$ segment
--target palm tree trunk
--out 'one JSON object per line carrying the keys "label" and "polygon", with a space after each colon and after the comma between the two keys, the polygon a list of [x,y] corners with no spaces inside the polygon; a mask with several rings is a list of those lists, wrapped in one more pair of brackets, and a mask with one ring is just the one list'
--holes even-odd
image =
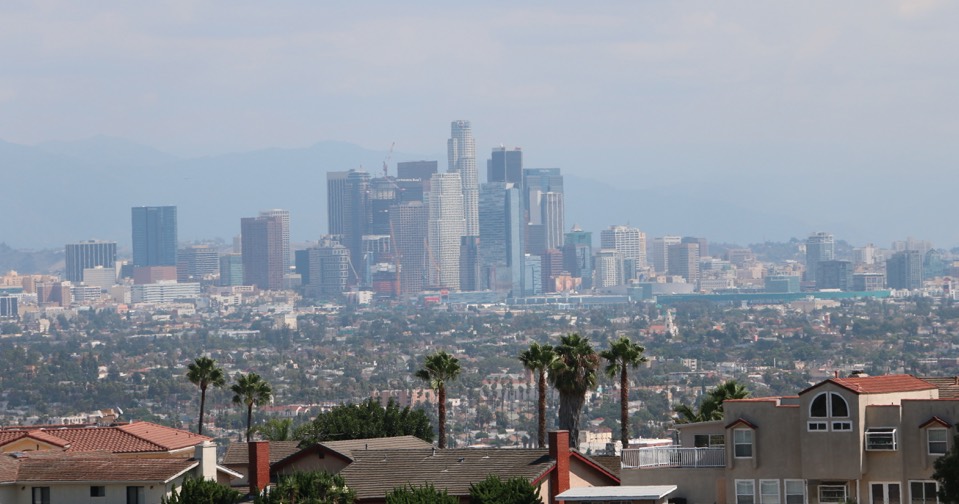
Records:
{"label": "palm tree trunk", "polygon": [[545,370],[540,370],[538,382],[538,447],[543,449],[546,445],[546,416],[547,388]]}
{"label": "palm tree trunk", "polygon": [[439,400],[438,409],[438,446],[442,449],[446,448],[446,393],[444,385],[440,385],[438,388],[438,402]]}
{"label": "palm tree trunk", "polygon": [[560,393],[559,423],[559,428],[569,431],[569,443],[571,448],[578,448],[579,438],[579,428],[581,412],[585,399],[585,394],[567,393]]}
{"label": "palm tree trunk", "polygon": [[620,399],[621,405],[621,434],[622,448],[628,448],[629,444],[629,422],[628,407],[629,385],[626,366],[624,362],[621,372],[621,395]]}
{"label": "palm tree trunk", "polygon": [[199,415],[198,434],[202,435],[203,424],[204,416],[205,403],[205,399],[206,387],[201,388],[201,398]]}
{"label": "palm tree trunk", "polygon": [[247,423],[246,436],[246,440],[248,444],[250,442],[251,432],[252,413],[253,405],[251,402],[248,406]]}

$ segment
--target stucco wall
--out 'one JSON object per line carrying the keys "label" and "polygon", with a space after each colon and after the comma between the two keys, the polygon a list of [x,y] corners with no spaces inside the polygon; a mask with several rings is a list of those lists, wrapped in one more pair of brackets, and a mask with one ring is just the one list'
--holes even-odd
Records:
{"label": "stucco wall", "polygon": [[694,469],[672,468],[658,468],[654,469],[622,469],[621,474],[621,485],[678,485],[677,491],[669,496],[671,499],[678,498],[685,498],[688,504],[723,504],[727,502],[723,490],[725,486],[725,470],[721,468],[700,468]]}

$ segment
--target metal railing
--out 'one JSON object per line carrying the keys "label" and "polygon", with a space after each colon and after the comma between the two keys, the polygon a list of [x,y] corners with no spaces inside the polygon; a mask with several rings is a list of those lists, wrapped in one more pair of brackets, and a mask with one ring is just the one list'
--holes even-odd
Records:
{"label": "metal railing", "polygon": [[724,467],[726,462],[725,448],[721,447],[705,448],[686,448],[675,446],[667,446],[663,447],[629,448],[622,450],[621,463],[622,468],[657,468],[661,467],[676,468],[693,468]]}

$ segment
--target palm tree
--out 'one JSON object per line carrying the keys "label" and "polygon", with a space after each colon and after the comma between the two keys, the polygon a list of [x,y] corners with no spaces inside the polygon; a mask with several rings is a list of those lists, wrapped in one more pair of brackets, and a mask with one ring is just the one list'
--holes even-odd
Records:
{"label": "palm tree", "polygon": [[696,411],[687,405],[675,406],[674,411],[680,416],[677,423],[691,423],[718,420],[722,420],[724,415],[723,402],[729,399],[742,399],[747,397],[751,394],[743,385],[733,380],[729,380],[709,390]]}
{"label": "palm tree", "polygon": [[214,359],[204,356],[198,358],[188,366],[187,377],[191,383],[198,386],[201,394],[198,428],[198,434],[202,435],[203,424],[205,408],[205,398],[208,387],[221,388],[225,386],[226,380],[223,369],[217,365]]}
{"label": "palm tree", "polygon": [[628,404],[629,389],[628,370],[629,366],[635,368],[647,360],[643,355],[644,347],[634,343],[627,336],[622,336],[617,340],[610,342],[610,348],[601,352],[600,356],[608,362],[605,371],[608,377],[613,378],[618,374],[620,379],[621,427],[621,439],[623,448],[629,448],[629,427]]}
{"label": "palm tree", "polygon": [[597,384],[597,373],[600,363],[599,356],[589,343],[589,339],[574,333],[561,337],[560,345],[554,348],[558,358],[551,364],[548,379],[560,394],[559,427],[570,432],[569,441],[571,447],[578,448],[580,415],[585,401],[586,392],[595,388]]}
{"label": "palm tree", "polygon": [[441,449],[446,447],[446,384],[458,378],[461,368],[457,359],[444,351],[439,351],[425,357],[423,369],[417,370],[414,376],[429,383],[430,387],[438,392],[438,445]]}
{"label": "palm tree", "polygon": [[242,405],[246,405],[247,409],[247,418],[246,441],[249,443],[252,431],[252,414],[254,405],[261,405],[269,401],[272,396],[272,390],[269,384],[265,381],[257,373],[251,372],[245,375],[238,373],[235,378],[235,383],[230,387],[234,394],[232,400],[234,404]]}
{"label": "palm tree", "polygon": [[546,429],[547,383],[546,379],[547,373],[553,363],[557,358],[556,354],[552,346],[548,344],[541,345],[535,342],[518,356],[524,368],[537,375],[538,381],[538,447],[542,448],[546,446]]}

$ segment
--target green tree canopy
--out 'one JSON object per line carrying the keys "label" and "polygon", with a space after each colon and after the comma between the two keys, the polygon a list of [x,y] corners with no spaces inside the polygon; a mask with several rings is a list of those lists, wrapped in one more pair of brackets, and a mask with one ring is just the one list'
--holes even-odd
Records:
{"label": "green tree canopy", "polygon": [[618,374],[620,381],[621,438],[623,448],[629,448],[629,427],[628,404],[629,390],[628,367],[636,368],[647,359],[643,356],[644,347],[632,342],[627,336],[621,336],[618,340],[610,341],[610,348],[601,352],[601,357],[607,361],[605,372],[608,377],[613,378]]}
{"label": "green tree canopy", "polygon": [[296,430],[294,437],[307,445],[323,441],[387,437],[412,435],[431,443],[433,439],[433,430],[428,417],[423,410],[406,407],[402,408],[391,398],[384,408],[377,399],[370,398],[358,404],[349,403],[334,407],[330,411],[320,414],[311,422]]}
{"label": "green tree canopy", "polygon": [[332,475],[323,471],[315,472],[297,472],[292,474],[280,476],[276,486],[268,492],[257,496],[254,500],[254,504],[351,504],[355,502],[355,492],[348,486],[341,475]]}
{"label": "green tree canopy", "polygon": [[495,475],[491,475],[481,482],[470,485],[470,504],[540,504],[542,500],[538,487],[534,487],[527,479],[519,477],[504,481]]}
{"label": "green tree canopy", "polygon": [[945,455],[938,458],[934,464],[935,471],[932,476],[939,484],[939,501],[944,504],[959,504],[959,436],[955,436],[951,450]]}
{"label": "green tree canopy", "polygon": [[585,399],[586,392],[595,388],[597,384],[597,373],[600,363],[600,358],[591,345],[588,338],[575,334],[570,334],[561,337],[560,345],[554,348],[558,358],[551,365],[549,379],[560,395],[559,428],[569,431],[570,447],[578,447],[580,418]]}
{"label": "green tree canopy", "polygon": [[729,380],[708,391],[700,404],[698,409],[694,410],[688,405],[675,406],[674,410],[679,416],[678,423],[692,423],[724,419],[723,402],[728,399],[741,399],[746,398],[751,394],[743,385],[733,380]]}
{"label": "green tree canopy", "polygon": [[202,434],[206,395],[207,389],[211,386],[215,388],[221,388],[225,386],[226,382],[225,374],[222,368],[216,365],[215,359],[203,356],[196,359],[188,365],[188,370],[186,375],[189,381],[198,387],[200,391],[200,407],[198,425],[198,434]]}
{"label": "green tree canopy", "polygon": [[164,496],[161,500],[161,504],[193,504],[197,503],[214,504],[234,504],[240,501],[241,494],[212,480],[197,478],[187,478],[179,490],[174,490],[169,497]]}
{"label": "green tree canopy", "polygon": [[557,358],[557,356],[552,346],[548,344],[541,344],[533,342],[530,347],[519,355],[519,359],[525,369],[537,374],[538,400],[538,447],[546,447],[546,401],[547,397],[546,382],[546,374]]}
{"label": "green tree canopy", "polygon": [[402,488],[398,488],[386,494],[385,504],[458,504],[459,500],[455,497],[449,495],[445,489],[441,491],[437,489],[430,483],[420,487],[413,487],[412,485]]}
{"label": "green tree canopy", "polygon": [[252,413],[254,405],[261,405],[270,401],[272,394],[272,390],[269,384],[256,373],[252,372],[245,375],[238,373],[236,377],[235,382],[231,387],[231,390],[234,394],[232,400],[234,404],[247,406],[247,420],[246,439],[249,443],[252,432]]}
{"label": "green tree canopy", "polygon": [[255,427],[254,431],[260,434],[261,438],[268,441],[288,441],[292,440],[294,431],[293,426],[293,420],[289,418],[270,418],[265,422]]}

